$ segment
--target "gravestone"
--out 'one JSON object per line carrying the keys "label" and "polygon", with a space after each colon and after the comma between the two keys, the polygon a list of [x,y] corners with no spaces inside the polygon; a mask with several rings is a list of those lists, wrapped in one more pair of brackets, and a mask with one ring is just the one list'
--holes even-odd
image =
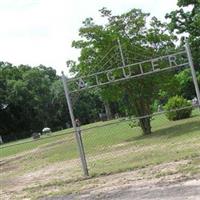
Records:
{"label": "gravestone", "polygon": [[0,137],[0,144],[3,144],[3,140],[1,134]]}
{"label": "gravestone", "polygon": [[32,135],[33,139],[39,139],[40,137],[40,133],[34,132]]}
{"label": "gravestone", "polygon": [[43,134],[50,133],[51,133],[51,129],[47,127],[43,128],[42,132]]}

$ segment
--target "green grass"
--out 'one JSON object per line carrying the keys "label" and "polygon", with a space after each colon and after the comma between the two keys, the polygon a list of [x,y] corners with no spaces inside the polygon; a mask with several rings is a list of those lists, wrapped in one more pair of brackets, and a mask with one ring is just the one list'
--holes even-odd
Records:
{"label": "green grass", "polygon": [[[167,120],[164,115],[158,116],[153,118],[152,124],[153,130],[153,134],[148,136],[142,136],[141,131],[138,127],[132,128],[129,125],[130,121],[121,121],[115,120],[108,122],[100,122],[84,126],[81,128],[83,129],[82,134],[84,144],[87,154],[95,155],[110,149],[112,150],[112,147],[122,143],[124,144],[120,149],[126,148],[129,146],[135,146],[139,145],[141,149],[141,147],[147,145],[160,144],[160,145],[166,142],[175,143],[179,141],[183,142],[189,138],[195,137],[199,138],[200,128],[199,120],[200,112],[196,110],[193,115],[193,117],[189,119],[172,122]],[[77,157],[77,151],[72,128],[62,131],[56,132],[48,136],[44,136],[40,139],[34,140],[31,138],[24,140],[3,145],[0,148],[0,159],[4,157],[11,156],[15,156],[21,153],[33,150],[40,149],[40,154],[47,158],[47,160],[54,162],[75,158]],[[41,150],[51,146],[47,152]],[[91,129],[84,131],[88,128],[92,128]],[[97,128],[96,126],[102,126]]]}
{"label": "green grass", "polygon": [[[147,136],[143,136],[139,127],[130,128],[129,121],[114,120],[107,122],[100,122],[88,125],[82,127],[82,137],[87,158],[89,171],[91,176],[97,176],[105,174],[115,173],[130,170],[143,168],[150,166],[182,160],[189,160],[189,165],[180,166],[177,170],[182,173],[189,173],[193,174],[200,173],[199,169],[200,151],[200,114],[199,110],[195,110],[192,117],[188,119],[176,121],[168,121],[164,115],[154,117],[152,124],[152,134]],[[36,140],[28,139],[3,145],[0,148],[0,164],[3,164],[1,168],[2,171],[0,181],[9,179],[18,178],[29,173],[37,172],[38,170],[45,169],[49,167],[55,166],[55,174],[64,177],[64,181],[71,182],[78,177],[80,178],[82,173],[75,139],[72,129],[65,130],[53,133],[49,136],[44,136],[40,139]],[[173,173],[171,172],[158,172],[157,176]],[[53,177],[51,182],[47,181],[47,185],[54,181]],[[58,167],[61,171],[56,171]],[[76,164],[69,164],[74,162]]]}
{"label": "green grass", "polygon": [[13,155],[17,155],[15,154],[20,153],[28,150],[32,150],[36,148],[45,144],[49,144],[57,140],[59,140],[65,138],[68,133],[69,135],[72,131],[72,129],[66,129],[68,130],[64,130],[57,132],[55,132],[49,135],[42,135],[40,139],[35,140],[31,138],[29,138],[21,140],[14,142],[7,143],[0,146],[0,158],[3,157]]}

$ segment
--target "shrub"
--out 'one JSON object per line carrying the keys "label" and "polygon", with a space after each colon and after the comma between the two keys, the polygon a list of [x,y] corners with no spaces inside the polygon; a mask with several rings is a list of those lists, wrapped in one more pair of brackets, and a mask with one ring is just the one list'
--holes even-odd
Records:
{"label": "shrub", "polygon": [[[174,120],[172,121],[188,118],[191,116],[192,111],[192,107],[188,107],[192,105],[191,103],[182,97],[180,96],[175,96],[171,98],[170,98],[164,107],[165,110],[169,112],[166,113],[166,115],[169,120]],[[170,110],[174,110],[177,109],[176,111],[172,111]],[[186,107],[188,108],[183,108]],[[184,109],[181,109],[182,108]]]}

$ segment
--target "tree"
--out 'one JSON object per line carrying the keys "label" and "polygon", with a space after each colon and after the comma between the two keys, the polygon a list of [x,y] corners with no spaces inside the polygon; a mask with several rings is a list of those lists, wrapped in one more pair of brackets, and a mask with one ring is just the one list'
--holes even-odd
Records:
{"label": "tree", "polygon": [[[191,70],[187,68],[176,75],[176,78],[179,84],[180,92],[179,90],[179,95],[182,95],[184,98],[192,100],[190,99],[192,99],[197,96],[196,95],[194,84],[193,81],[191,74]],[[198,71],[197,73],[197,80],[200,86],[200,74]]]}
{"label": "tree", "polygon": [[[194,60],[194,64],[197,70],[200,70],[200,19],[200,1],[198,0],[178,0],[178,1],[177,5],[181,8],[180,9],[173,11],[165,16],[170,19],[169,27],[171,31],[175,31],[178,34],[185,35],[189,35],[189,41],[192,48],[192,52]],[[182,39],[183,41],[183,36]]]}
{"label": "tree", "polygon": [[[200,72],[200,1],[198,0],[178,0],[177,4],[180,8],[176,10],[171,12],[166,15],[166,18],[170,19],[169,25],[169,29],[173,32],[175,32],[180,35],[182,36],[181,41],[182,41],[181,45],[183,44],[183,40],[185,35],[189,36],[189,41],[192,51],[192,55],[196,71]],[[178,75],[177,76],[177,80],[179,81],[181,90],[179,95],[183,95],[185,98],[190,99],[194,97],[196,95],[190,71],[186,69]]]}
{"label": "tree", "polygon": [[84,93],[78,94],[78,100],[75,99],[73,102],[74,113],[76,117],[80,120],[81,124],[87,124],[96,122],[99,118],[99,113],[101,113],[103,105],[102,101],[98,98],[100,97],[94,93],[88,92],[90,91],[85,91]]}
{"label": "tree", "polygon": [[[55,85],[59,82],[62,87],[61,82],[56,74],[56,71],[51,68],[48,68],[44,66],[40,66],[33,68],[29,66],[25,65],[21,65],[17,67],[9,63],[0,62],[0,122],[0,133],[3,137],[4,141],[14,140],[31,136],[31,131],[40,131],[45,126],[50,126],[52,130],[56,130],[59,128],[66,127],[66,121],[70,118],[67,118],[68,114],[67,115],[66,102],[64,96],[63,88],[55,87]],[[56,92],[57,96],[55,94],[55,90],[59,88]]]}
{"label": "tree", "polygon": [[[32,136],[32,132],[40,132],[46,126],[50,127],[53,131],[68,127],[70,123],[70,118],[64,93],[63,85],[60,78],[54,69],[41,65],[37,67],[32,67],[24,65],[15,66],[9,63],[0,62],[0,134],[3,138],[4,142],[28,137]],[[75,102],[75,114],[81,119],[82,123],[90,123],[96,120],[102,106],[102,103],[96,94],[84,93],[81,97],[81,102]],[[92,114],[88,112],[92,110]],[[88,104],[84,102],[89,102]]]}
{"label": "tree", "polygon": [[[119,38],[126,52],[126,64],[130,64],[134,61],[144,59],[143,55],[150,57],[154,57],[156,55],[162,55],[163,51],[174,49],[175,47],[173,41],[177,38],[172,34],[168,34],[167,29],[167,25],[162,23],[155,17],[151,18],[149,28],[147,24],[148,13],[144,13],[138,9],[133,9],[130,11],[121,15],[113,16],[110,10],[104,8],[100,10],[101,15],[107,19],[107,25],[99,25],[95,24],[92,18],[87,18],[83,23],[83,27],[80,28],[79,33],[82,39],[77,41],[73,41],[72,46],[81,50],[81,54],[79,58],[79,63],[72,66],[71,71],[77,73],[77,75],[85,75],[102,70],[108,69],[111,67],[117,67],[122,66],[119,50],[115,48],[117,39]],[[130,114],[133,114],[137,116],[141,116],[150,115],[152,112],[151,106],[155,98],[158,98],[159,88],[164,84],[164,80],[169,76],[162,74],[153,78],[151,76],[131,81],[126,81],[116,85],[109,85],[100,89],[100,93],[103,94],[103,98],[110,101],[115,99],[121,99],[128,96]],[[140,125],[145,135],[151,133],[150,117],[140,118]],[[101,59],[105,56],[105,52],[109,52],[109,63],[102,65]],[[135,69],[135,74],[139,69]],[[112,52],[109,51],[114,48]]]}

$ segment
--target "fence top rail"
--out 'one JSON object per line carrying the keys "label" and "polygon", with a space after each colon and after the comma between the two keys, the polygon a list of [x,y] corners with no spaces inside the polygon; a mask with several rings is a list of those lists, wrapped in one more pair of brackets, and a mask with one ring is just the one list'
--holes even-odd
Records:
{"label": "fence top rail", "polygon": [[[200,105],[195,105],[197,106],[190,105],[192,106],[181,107],[183,108],[172,109],[168,111],[164,110],[163,111],[155,112],[151,114],[142,116],[130,116],[127,118],[123,117],[118,120],[113,121],[103,124],[90,127],[81,129],[81,131],[85,132],[86,131],[91,130],[95,128],[99,128],[108,126],[121,123],[124,122],[130,121],[137,120],[144,118],[148,118],[160,115],[171,112],[174,112],[182,110],[191,108],[194,109],[200,107]],[[74,133],[74,129],[73,131],[67,132],[61,134],[48,136],[49,137],[40,138],[36,140],[32,140],[23,142],[21,142],[14,144],[6,144],[1,146],[0,149],[8,148],[21,145],[32,143],[43,140],[53,138]]]}
{"label": "fence top rail", "polygon": [[174,109],[168,110],[170,111],[165,110],[157,112],[154,112],[154,113],[142,116],[130,116],[121,118],[117,121],[110,122],[105,124],[93,126],[94,127],[84,128],[80,130],[84,131],[87,131],[92,129],[97,128],[105,127],[111,125],[116,124],[127,121],[139,120],[140,119],[149,118],[165,114],[167,113],[179,111],[187,109],[194,109],[200,107],[200,105],[190,105],[192,106],[187,106],[180,108]]}
{"label": "fence top rail", "polygon": [[[26,141],[21,142],[12,144],[7,143],[9,144],[3,144],[1,147],[0,145],[0,150],[5,148],[14,147],[12,146],[17,146],[25,144],[33,143],[38,141],[45,140],[52,138],[61,137],[59,136],[67,135],[75,132],[73,131],[69,131],[71,132],[67,132],[55,135],[51,135],[47,137],[43,137],[36,139],[38,140],[33,139],[28,141]],[[12,142],[16,142],[18,141],[14,141]],[[31,139],[30,137],[29,139]]]}

